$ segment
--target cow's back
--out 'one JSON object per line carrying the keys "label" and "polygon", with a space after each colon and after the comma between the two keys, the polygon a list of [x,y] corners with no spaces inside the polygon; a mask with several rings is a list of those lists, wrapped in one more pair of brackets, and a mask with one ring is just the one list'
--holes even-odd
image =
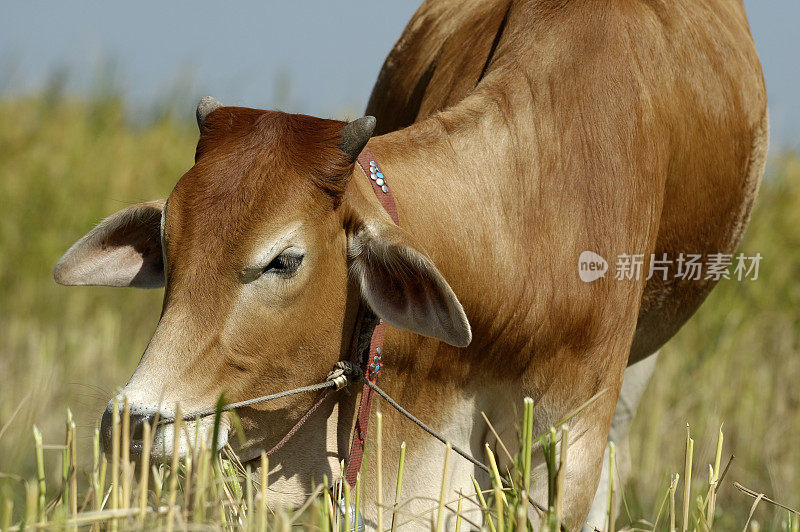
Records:
{"label": "cow's back", "polygon": [[[655,256],[674,260],[680,254],[733,253],[741,238],[764,166],[768,136],[765,87],[742,3],[717,0],[672,2],[651,0],[638,2],[618,2],[615,11],[620,23],[640,26],[641,50],[653,49],[652,64],[640,65],[649,75],[653,104],[660,107],[669,144],[666,148],[668,160]],[[450,0],[429,0],[420,7],[387,59],[374,88],[367,111],[377,117],[380,134],[404,127],[454,105],[481,87],[481,82],[497,68],[507,67],[509,53],[522,71],[519,75],[538,76],[538,65],[528,59],[548,53],[527,54],[526,43],[532,48],[548,41],[536,32],[543,27],[572,24],[564,18],[602,8],[591,2],[559,2],[474,0],[468,4]],[[630,364],[657,350],[692,315],[716,283],[712,280],[676,280],[674,265],[666,282],[655,276],[645,284]],[[582,53],[573,42],[550,55]],[[603,52],[586,41],[584,50],[588,54]],[[610,56],[605,59],[612,65],[618,58]],[[533,23],[519,24],[526,17]],[[576,20],[576,28],[586,20]]]}

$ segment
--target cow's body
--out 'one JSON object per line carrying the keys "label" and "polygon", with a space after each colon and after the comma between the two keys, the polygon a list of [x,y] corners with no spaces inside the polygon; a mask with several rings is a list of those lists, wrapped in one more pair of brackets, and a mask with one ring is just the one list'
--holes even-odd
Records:
{"label": "cow's body", "polygon": [[[524,170],[500,173],[512,184],[533,173],[545,154],[550,165],[576,164],[572,159],[584,159],[582,171],[598,179],[603,170],[592,167],[591,154],[572,152],[562,143],[570,133],[579,136],[576,143],[595,144],[590,129],[602,127],[600,116],[610,116],[615,105],[633,105],[632,98],[642,98],[641,106],[660,112],[654,127],[661,136],[668,169],[663,171],[663,200],[655,254],[732,252],[741,237],[765,162],[768,134],[763,78],[741,1],[606,3],[602,7],[592,2],[512,2],[479,0],[466,2],[428,1],[419,9],[387,59],[366,111],[379,119],[376,133],[387,133],[419,122],[475,93],[485,93],[495,107],[511,104],[512,96],[527,115],[521,117],[518,107],[512,107],[514,117],[503,130],[543,130],[542,121],[554,122],[553,129],[539,132],[538,145],[553,139],[552,152],[539,154],[541,148],[522,145],[509,160]],[[652,353],[676,332],[702,301],[714,283],[672,283],[667,287],[656,278],[646,284],[630,364]],[[575,185],[577,173],[564,166],[547,174]],[[624,134],[617,129],[630,125],[619,119],[606,134]],[[612,97],[614,87],[632,92],[615,102]],[[486,177],[495,184],[498,175],[487,173]],[[643,147],[626,143],[631,151]],[[595,95],[584,90],[592,84]],[[622,158],[626,153],[606,154]],[[608,210],[606,202],[596,206]]]}
{"label": "cow's body", "polygon": [[[386,386],[407,405],[437,426],[443,426],[467,405],[482,405],[496,424],[513,433],[513,408],[525,394],[536,399],[536,434],[605,386],[612,391],[605,400],[573,423],[575,474],[594,479],[624,366],[649,356],[678,330],[714,286],[712,281],[683,281],[651,279],[648,283],[606,279],[585,285],[577,277],[577,259],[582,250],[592,250],[612,261],[621,253],[677,257],[679,253],[733,253],[746,223],[765,161],[767,142],[766,98],[761,71],[740,1],[586,2],[428,1],[418,10],[384,65],[366,112],[377,116],[380,136],[369,143],[391,177],[404,225],[420,238],[465,305],[475,337],[467,353],[399,338],[388,348]],[[595,482],[569,484],[574,518],[584,516]],[[414,429],[389,411],[390,434],[407,438]],[[472,450],[478,454],[487,429],[479,422],[471,436]]]}
{"label": "cow's body", "polygon": [[[580,252],[590,249],[612,262],[621,254],[731,253],[740,239],[763,167],[767,138],[765,89],[742,5],[737,1],[470,1],[437,0],[423,4],[385,63],[367,110],[378,118],[379,135],[369,142],[393,189],[403,230],[432,259],[457,296],[471,325],[472,343],[464,348],[389,326],[385,341],[381,385],[402,405],[479,458],[484,456],[483,443],[492,440],[480,412],[486,412],[508,447],[515,448],[517,415],[525,395],[535,400],[534,433],[540,433],[599,391],[608,390],[571,420],[565,511],[570,528],[583,523],[595,494],[605,444],[626,365],[650,355],[682,325],[714,285],[712,281],[651,281],[636,280],[581,282],[577,269]],[[364,174],[352,167],[330,212],[323,197],[298,180],[320,165],[311,146],[323,146],[323,138],[308,139],[308,121],[226,107],[210,114],[198,150],[198,164],[179,181],[162,219],[168,275],[162,323],[124,393],[142,405],[182,401],[185,411],[210,406],[223,388],[233,401],[313,382],[348,352],[336,343],[352,334],[352,279],[345,305],[345,255],[351,252],[352,229],[362,218],[390,227]],[[250,289],[227,278],[226,264],[247,265],[240,251],[275,233],[295,206],[303,205],[294,233],[316,220],[323,229],[303,244],[327,252],[325,272],[338,281],[291,296],[316,312],[281,314],[258,308]],[[312,479],[336,475],[338,461],[346,456],[357,397],[342,396],[319,410],[290,443],[271,458],[270,495],[291,504],[301,501]],[[384,407],[384,501],[392,501],[400,441],[408,442],[403,494],[412,499],[400,512],[406,516],[431,508],[439,493],[443,447],[394,411]],[[277,406],[240,410],[248,441],[238,449],[246,460],[276,442],[312,401],[294,398]],[[94,255],[70,250],[55,276],[69,285],[98,283],[81,276]],[[449,472],[448,499],[459,489],[472,492],[471,475],[486,486],[488,479],[467,462],[453,456]],[[281,329],[316,317],[328,321],[297,332],[304,341],[280,335]],[[375,524],[375,483],[364,482],[365,516]],[[537,500],[547,500],[541,459],[532,480]],[[254,313],[275,329],[269,342]],[[373,479],[374,454],[363,474]],[[286,302],[281,296],[268,301],[278,308]],[[175,382],[185,382],[191,391],[177,391]],[[414,522],[427,527],[428,515]]]}

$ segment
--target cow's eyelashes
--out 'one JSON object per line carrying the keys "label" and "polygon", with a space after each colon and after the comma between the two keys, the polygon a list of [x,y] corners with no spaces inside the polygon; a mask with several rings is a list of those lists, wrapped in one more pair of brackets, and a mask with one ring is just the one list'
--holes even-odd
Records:
{"label": "cow's eyelashes", "polygon": [[287,277],[294,275],[301,266],[304,256],[301,254],[285,252],[277,256],[267,265],[262,269],[262,274],[275,274]]}

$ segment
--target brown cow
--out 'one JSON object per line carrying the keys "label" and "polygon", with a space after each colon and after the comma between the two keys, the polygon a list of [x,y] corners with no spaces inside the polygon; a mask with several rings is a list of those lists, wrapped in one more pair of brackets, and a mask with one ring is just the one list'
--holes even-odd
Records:
{"label": "brown cow", "polygon": [[[534,430],[538,434],[600,390],[609,390],[572,420],[565,510],[570,529],[584,523],[596,491],[604,450],[626,364],[649,356],[678,330],[713,288],[713,279],[692,281],[669,278],[581,281],[575,264],[586,249],[612,260],[621,254],[731,253],[741,237],[764,165],[767,142],[767,113],[763,78],[741,2],[729,0],[619,1],[437,1],[423,3],[385,63],[367,110],[378,118],[378,135],[368,142],[394,190],[401,226],[394,226],[353,159],[368,139],[370,120],[345,123],[245,108],[199,106],[201,133],[194,166],[181,178],[168,199],[130,207],[104,221],[68,251],[54,270],[58,283],[166,286],[160,323],[134,375],[124,390],[138,415],[170,414],[176,401],[188,412],[211,406],[222,391],[230,402],[321,381],[335,362],[348,357],[359,298],[388,324],[381,384],[400,403],[478,457],[489,437],[479,414],[485,411],[508,446],[515,442],[515,408],[527,394],[536,400]],[[325,405],[271,461],[270,484],[275,499],[292,504],[301,500],[312,479],[336,476],[338,461],[346,456],[357,397],[341,394]],[[393,464],[401,439],[409,443],[403,494],[413,498],[409,513],[429,507],[425,497],[438,497],[442,447],[393,411],[384,410],[384,457]],[[245,461],[275,444],[315,399],[299,396],[239,411],[248,440],[236,448]],[[457,460],[450,470],[448,489],[471,489],[470,475],[488,482],[470,463]],[[547,500],[540,452],[533,480],[537,500]],[[390,471],[382,488],[387,501],[395,481]],[[365,501],[374,501],[374,483],[366,483]],[[374,525],[374,506],[366,505],[365,516]]]}

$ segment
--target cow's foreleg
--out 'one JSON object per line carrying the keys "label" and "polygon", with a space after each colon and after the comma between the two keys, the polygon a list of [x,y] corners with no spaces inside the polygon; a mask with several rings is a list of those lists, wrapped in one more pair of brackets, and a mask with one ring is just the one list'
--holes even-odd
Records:
{"label": "cow's foreleg", "polygon": [[[628,440],[629,429],[637,410],[638,405],[655,367],[658,356],[657,352],[627,368],[625,372],[622,386],[616,407],[608,441],[614,443],[616,447],[616,464],[619,477],[617,480],[625,484],[630,468],[630,460]],[[589,515],[582,531],[604,530],[608,506],[609,490],[609,447],[607,443],[604,456],[602,473]]]}

